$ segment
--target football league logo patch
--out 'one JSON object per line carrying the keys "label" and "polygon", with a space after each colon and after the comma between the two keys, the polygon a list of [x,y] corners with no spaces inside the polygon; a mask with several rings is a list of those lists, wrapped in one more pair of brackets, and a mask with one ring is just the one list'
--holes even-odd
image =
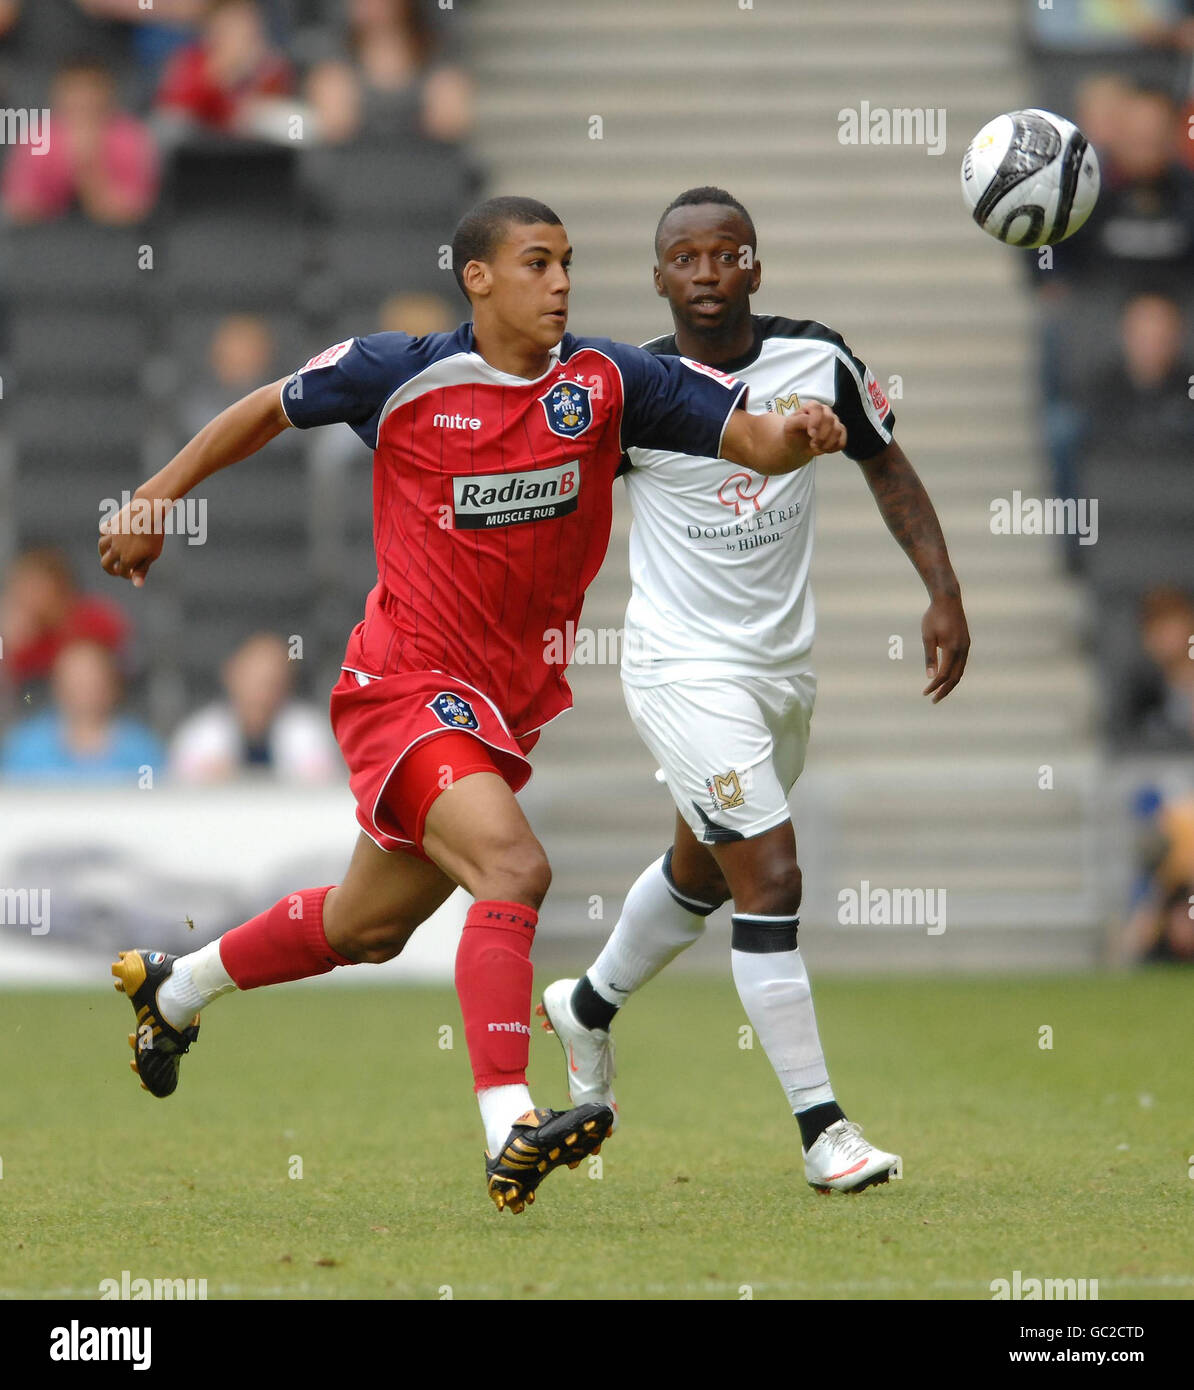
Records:
{"label": "football league logo patch", "polygon": [[441,692],[428,704],[439,720],[448,728],[475,731],[479,729],[479,722],[469,702],[461,697],[449,692]]}
{"label": "football league logo patch", "polygon": [[163,952],[154,951],[149,953],[146,958],[148,963],[152,966],[157,966],[163,964],[166,958]]}
{"label": "football league logo patch", "polygon": [[558,383],[539,399],[544,408],[548,427],[553,433],[568,438],[573,438],[584,432],[592,422],[590,395],[591,388],[575,381],[563,381]]}

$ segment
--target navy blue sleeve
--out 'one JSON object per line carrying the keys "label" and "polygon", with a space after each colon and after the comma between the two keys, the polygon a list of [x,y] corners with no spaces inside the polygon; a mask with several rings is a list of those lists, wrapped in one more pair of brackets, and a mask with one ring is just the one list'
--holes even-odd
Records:
{"label": "navy blue sleeve", "polygon": [[421,365],[409,360],[408,348],[415,340],[405,333],[386,332],[352,339],[326,349],[293,374],[283,386],[281,400],[284,412],[294,427],[305,428],[334,423],[348,423],[370,448],[376,448],[380,414],[388,399]]}
{"label": "navy blue sleeve", "polygon": [[716,458],[720,455],[722,435],[733,410],[746,405],[747,388],[745,384],[715,369],[682,357],[656,356],[637,347],[619,343],[610,345],[623,379],[625,394],[621,435],[623,449],[635,446]]}

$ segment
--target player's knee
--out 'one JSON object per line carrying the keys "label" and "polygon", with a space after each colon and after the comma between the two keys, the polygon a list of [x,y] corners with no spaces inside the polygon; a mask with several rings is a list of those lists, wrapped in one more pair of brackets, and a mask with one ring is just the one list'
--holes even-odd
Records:
{"label": "player's knee", "polygon": [[718,907],[725,903],[731,896],[728,884],[724,876],[715,864],[708,869],[699,869],[687,868],[682,876],[676,874],[673,861],[672,876],[675,887],[679,893],[698,902],[714,907]]}
{"label": "player's knee", "polygon": [[496,846],[482,858],[470,890],[475,898],[520,903],[537,910],[545,898],[551,883],[551,870],[544,850],[534,838]]}
{"label": "player's knee", "polygon": [[802,872],[794,861],[780,861],[767,865],[754,875],[749,893],[741,896],[745,901],[735,900],[737,911],[759,915],[776,917],[793,916],[798,912],[802,898]]}

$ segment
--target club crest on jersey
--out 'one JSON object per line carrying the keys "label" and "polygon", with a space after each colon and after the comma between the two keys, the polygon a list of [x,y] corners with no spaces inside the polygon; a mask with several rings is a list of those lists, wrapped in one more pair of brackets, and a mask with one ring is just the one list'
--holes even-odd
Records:
{"label": "club crest on jersey", "polygon": [[561,381],[539,398],[544,408],[548,427],[552,432],[567,438],[573,438],[584,432],[592,422],[592,413],[590,401],[590,387],[574,381]]}
{"label": "club crest on jersey", "polygon": [[445,726],[454,729],[479,730],[479,722],[469,702],[464,698],[449,692],[441,692],[427,705]]}

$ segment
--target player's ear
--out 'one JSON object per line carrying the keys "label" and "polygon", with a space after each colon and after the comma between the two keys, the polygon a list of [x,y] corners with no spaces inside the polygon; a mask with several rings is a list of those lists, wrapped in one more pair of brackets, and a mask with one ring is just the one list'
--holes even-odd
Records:
{"label": "player's ear", "polygon": [[465,288],[470,300],[487,297],[492,287],[492,276],[489,266],[484,262],[474,259],[467,262],[461,273]]}
{"label": "player's ear", "polygon": [[753,263],[751,276],[749,286],[749,293],[752,295],[756,293],[760,286],[761,280],[761,263],[756,258]]}
{"label": "player's ear", "polygon": [[662,279],[661,273],[658,265],[653,266],[653,281],[656,293],[660,297],[666,297],[666,291]]}

